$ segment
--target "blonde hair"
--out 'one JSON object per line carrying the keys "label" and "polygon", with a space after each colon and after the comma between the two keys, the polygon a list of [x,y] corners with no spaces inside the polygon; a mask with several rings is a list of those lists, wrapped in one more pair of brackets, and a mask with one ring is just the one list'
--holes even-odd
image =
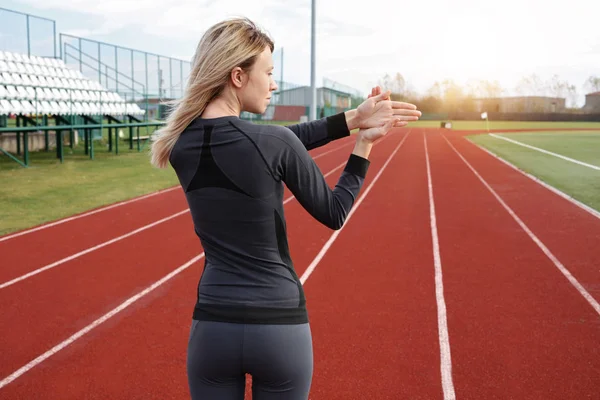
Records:
{"label": "blonde hair", "polygon": [[252,22],[246,18],[234,18],[223,21],[212,26],[201,38],[192,61],[191,71],[182,98],[171,102],[171,111],[166,121],[166,125],[156,132],[151,147],[151,163],[160,168],[168,167],[171,152],[177,140],[186,127],[196,118],[201,115],[210,101],[222,93],[227,85],[231,70],[236,67],[240,67],[246,71],[252,67],[258,56],[269,46],[272,52],[274,48],[274,42]]}

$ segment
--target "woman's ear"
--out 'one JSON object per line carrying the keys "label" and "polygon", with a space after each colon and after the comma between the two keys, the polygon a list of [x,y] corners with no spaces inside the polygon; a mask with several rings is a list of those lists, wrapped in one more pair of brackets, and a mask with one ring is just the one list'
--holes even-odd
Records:
{"label": "woman's ear", "polygon": [[232,83],[236,88],[240,88],[244,85],[245,81],[246,74],[245,73],[240,67],[235,67],[231,72],[231,79]]}

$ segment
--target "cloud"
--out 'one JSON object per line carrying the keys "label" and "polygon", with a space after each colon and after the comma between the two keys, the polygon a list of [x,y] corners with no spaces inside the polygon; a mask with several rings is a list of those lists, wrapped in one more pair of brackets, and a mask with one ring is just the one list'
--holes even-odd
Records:
{"label": "cloud", "polygon": [[[505,0],[501,2],[424,0],[417,2],[392,2],[388,0],[373,0],[351,7],[346,0],[317,1],[317,68],[319,80],[324,76],[365,91],[385,73],[401,72],[416,89],[424,92],[434,81],[450,78],[463,82],[473,79],[497,79],[506,87],[514,86],[520,77],[538,71],[556,73],[578,85],[592,74],[600,53],[600,32],[596,27],[596,0],[570,0],[567,8],[552,0]],[[310,0],[264,0],[260,1],[234,0],[107,0],[100,2],[96,0],[22,0],[40,10],[60,10],[80,13],[82,22],[73,32],[86,37],[104,36],[119,33],[120,44],[146,50],[189,60],[201,35],[212,24],[230,16],[246,16],[254,20],[274,38],[277,47],[284,47],[284,80],[307,84],[310,80]]]}

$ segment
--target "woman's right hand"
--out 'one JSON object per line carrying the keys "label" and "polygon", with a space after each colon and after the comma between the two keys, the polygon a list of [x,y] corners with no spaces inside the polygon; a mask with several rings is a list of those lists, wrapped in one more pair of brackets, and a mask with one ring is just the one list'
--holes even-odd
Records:
{"label": "woman's right hand", "polygon": [[358,136],[357,140],[361,140],[366,141],[372,143],[378,139],[384,136],[397,124],[401,122],[400,118],[395,118],[389,120],[386,124],[382,126],[365,129],[359,129],[357,136]]}

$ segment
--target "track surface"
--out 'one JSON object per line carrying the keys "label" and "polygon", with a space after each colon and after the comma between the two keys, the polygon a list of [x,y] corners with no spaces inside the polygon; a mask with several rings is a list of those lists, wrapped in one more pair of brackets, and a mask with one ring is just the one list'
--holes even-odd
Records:
{"label": "track surface", "polygon": [[[372,149],[370,169],[361,196],[342,230],[334,232],[315,221],[292,197],[285,206],[291,254],[299,276],[303,276],[314,343],[315,367],[310,399],[594,399],[600,389],[600,219],[552,192],[473,145],[457,133],[436,129],[396,129]],[[185,354],[196,287],[203,263],[202,250],[193,230],[183,194],[178,188],[18,235],[0,237],[0,399],[189,399],[185,369]],[[310,152],[333,188],[352,148],[353,138],[346,138]]]}

